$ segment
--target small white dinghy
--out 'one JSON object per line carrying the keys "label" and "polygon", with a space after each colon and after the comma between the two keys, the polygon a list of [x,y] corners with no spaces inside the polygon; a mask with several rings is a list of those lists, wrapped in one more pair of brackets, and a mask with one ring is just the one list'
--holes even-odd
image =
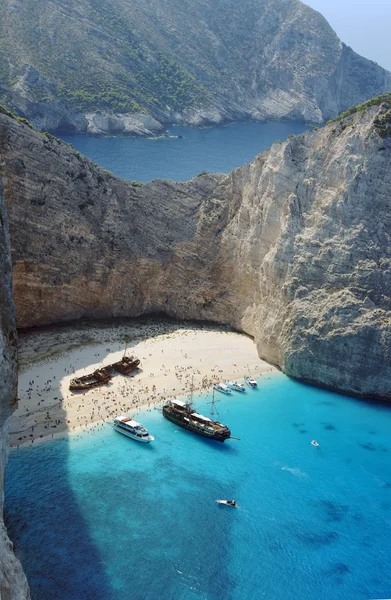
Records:
{"label": "small white dinghy", "polygon": [[227,500],[219,499],[215,501],[218,503],[218,504],[234,508],[237,508],[237,504],[235,500]]}
{"label": "small white dinghy", "polygon": [[225,382],[225,384],[229,388],[239,392],[245,392],[246,390],[245,386],[242,384],[236,381],[229,381]]}
{"label": "small white dinghy", "polygon": [[319,443],[315,440],[312,440],[311,443],[313,446],[318,447],[319,447]]}
{"label": "small white dinghy", "polygon": [[245,382],[252,388],[256,388],[257,387],[257,383],[255,379],[252,377],[244,377]]}

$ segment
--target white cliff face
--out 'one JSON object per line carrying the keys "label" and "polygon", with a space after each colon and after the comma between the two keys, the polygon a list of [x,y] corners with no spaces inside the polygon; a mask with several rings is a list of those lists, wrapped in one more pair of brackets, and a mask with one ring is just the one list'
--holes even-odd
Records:
{"label": "white cliff face", "polygon": [[358,395],[391,399],[391,327],[389,313],[391,299],[390,228],[391,139],[380,135],[376,123],[391,108],[386,102],[314,132],[308,132],[282,144],[277,143],[246,166],[229,174],[202,176],[182,184],[157,180],[137,189],[93,165],[64,144],[41,135],[5,116],[0,114],[0,150],[3,157],[1,168],[10,214],[16,306],[19,326],[26,327],[84,317],[134,316],[159,311],[181,318],[210,320],[231,325],[254,336],[261,357],[280,366],[288,375]]}
{"label": "white cliff face", "polygon": [[[346,127],[344,123],[332,124],[320,131],[303,135],[285,144],[275,144],[269,152],[262,155],[243,171],[234,172],[230,177],[229,188],[234,189],[242,179],[240,208],[223,235],[222,249],[231,244],[234,237],[239,241],[236,259],[238,265],[246,265],[245,279],[251,282],[253,294],[240,320],[241,328],[255,336],[260,355],[280,365],[287,375],[354,393],[390,398],[391,368],[391,249],[390,241],[391,209],[388,190],[391,183],[391,141],[380,138],[373,128],[376,109],[372,109]],[[244,286],[243,277],[238,269],[239,283]]]}
{"label": "white cliff face", "polygon": [[87,123],[86,133],[93,135],[104,135],[108,134],[117,135],[123,135],[128,134],[143,137],[149,137],[163,134],[165,130],[162,124],[149,115],[141,113],[129,114],[117,114],[115,115],[107,113],[99,114],[91,113],[86,115]]}
{"label": "white cliff face", "polygon": [[12,291],[10,251],[8,229],[8,221],[3,194],[2,185],[0,179],[0,354],[1,358],[0,363],[0,598],[6,600],[28,600],[30,595],[26,579],[19,561],[15,555],[12,543],[9,539],[3,521],[4,491],[4,478],[8,449],[8,420],[16,404],[17,366],[15,318]]}

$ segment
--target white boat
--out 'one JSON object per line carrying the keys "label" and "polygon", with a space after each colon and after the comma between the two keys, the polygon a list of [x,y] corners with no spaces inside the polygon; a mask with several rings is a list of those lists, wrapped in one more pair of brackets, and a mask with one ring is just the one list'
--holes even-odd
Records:
{"label": "white boat", "polygon": [[219,499],[215,501],[218,503],[218,504],[234,508],[237,508],[237,504],[235,500],[223,500]]}
{"label": "white boat", "polygon": [[239,392],[245,392],[246,390],[245,386],[242,384],[236,381],[229,381],[225,382],[225,384],[229,388]]}
{"label": "white boat", "polygon": [[219,383],[214,384],[213,387],[215,390],[225,394],[230,394],[232,393],[231,390],[226,384],[222,383],[219,382]]}
{"label": "white boat", "polygon": [[319,447],[319,443],[315,440],[312,440],[311,443],[313,446],[318,447]]}
{"label": "white boat", "polygon": [[148,443],[154,440],[154,437],[150,435],[146,429],[139,423],[135,421],[130,417],[125,415],[120,415],[114,419],[113,424],[114,429],[124,435],[139,442]]}
{"label": "white boat", "polygon": [[244,380],[250,387],[255,388],[257,387],[257,383],[255,379],[252,377],[244,377]]}

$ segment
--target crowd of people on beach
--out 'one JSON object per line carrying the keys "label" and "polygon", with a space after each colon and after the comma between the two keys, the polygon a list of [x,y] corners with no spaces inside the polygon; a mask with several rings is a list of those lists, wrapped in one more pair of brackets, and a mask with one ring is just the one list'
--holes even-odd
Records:
{"label": "crowd of people on beach", "polygon": [[[155,372],[147,372],[149,356],[140,356],[141,366],[128,376],[119,375],[116,379],[103,386],[80,392],[69,392],[69,380],[74,377],[79,368],[74,360],[64,366],[64,356],[60,356],[48,362],[47,369],[53,371],[45,381],[41,382],[39,367],[23,392],[19,401],[19,408],[24,410],[23,415],[19,416],[20,426],[19,432],[11,436],[11,445],[16,446],[34,442],[40,439],[62,435],[82,429],[93,433],[95,427],[103,427],[106,422],[110,422],[118,414],[131,412],[135,417],[137,409],[152,410],[166,401],[175,397],[188,395],[192,391],[209,390],[220,378],[223,371],[218,365],[210,365],[207,369],[203,363],[199,368],[194,364],[179,364],[167,366],[163,356],[158,372],[156,372],[156,360],[153,361]],[[109,347],[92,355],[95,361],[100,361],[116,349]],[[193,362],[187,351],[180,350],[185,363]],[[168,385],[162,384],[162,377],[169,377]],[[236,364],[231,364],[231,368],[234,373]],[[158,355],[164,355],[163,347]],[[90,366],[87,371],[97,367]]]}

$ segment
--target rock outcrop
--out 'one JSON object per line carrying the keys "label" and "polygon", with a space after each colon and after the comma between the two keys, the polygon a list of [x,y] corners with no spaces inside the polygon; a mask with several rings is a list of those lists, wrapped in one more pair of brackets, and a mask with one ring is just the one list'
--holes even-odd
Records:
{"label": "rock outcrop", "polygon": [[8,0],[0,4],[0,101],[42,130],[96,132],[87,115],[94,115],[105,127],[98,126],[98,133],[116,133],[119,121],[126,122],[122,132],[138,134],[141,130],[137,124],[133,127],[129,114],[152,115],[161,125],[166,123],[200,125],[236,120],[292,119],[320,123],[353,105],[391,89],[390,73],[346,47],[320,14],[297,0],[170,0],[112,0],[109,7],[104,0],[39,0]]}
{"label": "rock outcrop", "polygon": [[280,366],[288,375],[358,395],[391,399],[391,279],[390,232],[391,140],[389,136],[391,102],[383,102],[316,130],[274,145],[247,165],[228,174],[199,176],[186,183],[155,181],[138,188],[109,174],[64,144],[36,132],[4,115],[0,115],[0,138],[1,168],[10,215],[15,295],[18,325],[27,327],[86,317],[134,316],[158,311],[180,318],[210,320],[231,325],[254,336],[261,357]]}
{"label": "rock outcrop", "polygon": [[16,394],[17,380],[17,356],[15,316],[13,298],[9,236],[8,231],[8,219],[4,199],[2,186],[0,178],[0,357],[0,495],[0,597],[5,600],[28,600],[30,596],[27,582],[19,562],[15,555],[12,542],[9,540],[3,520],[4,492],[4,478],[8,449],[8,419],[16,406],[17,398]]}

